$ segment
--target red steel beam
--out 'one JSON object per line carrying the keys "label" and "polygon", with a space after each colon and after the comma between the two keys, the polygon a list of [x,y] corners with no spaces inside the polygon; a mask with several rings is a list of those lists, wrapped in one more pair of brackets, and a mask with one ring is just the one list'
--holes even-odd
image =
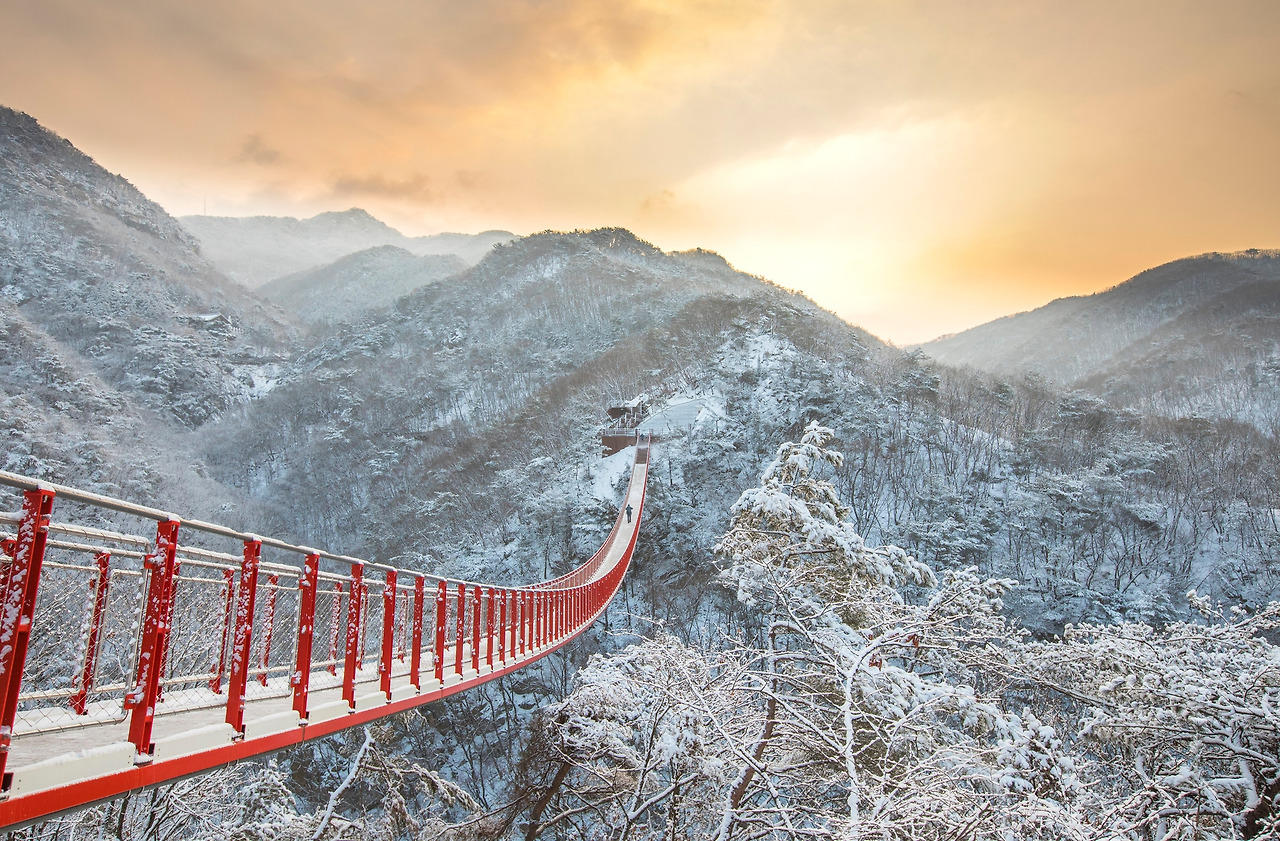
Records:
{"label": "red steel beam", "polygon": [[69,700],[70,707],[79,715],[86,715],[89,695],[92,690],[101,628],[106,611],[107,598],[111,574],[109,567],[111,554],[108,550],[95,553],[95,563],[97,567],[97,576],[92,587],[92,605],[81,671],[76,692]]}
{"label": "red steel beam", "polygon": [[446,629],[448,609],[447,585],[446,581],[440,581],[437,588],[435,622],[435,642],[433,656],[434,675],[437,682],[443,685],[444,677]]}
{"label": "red steel beam", "polygon": [[[54,496],[53,491],[38,489],[24,492],[24,501],[11,561],[5,569],[0,605],[0,704],[0,772],[3,776],[10,746],[12,731],[17,712],[19,693],[33,621],[40,576],[46,546],[49,522]],[[9,778],[4,774],[0,788],[8,790]]]}
{"label": "red steel beam", "polygon": [[397,596],[396,583],[396,571],[387,569],[383,593],[383,609],[380,658],[379,664],[380,682],[380,689],[390,701],[392,693],[391,682],[395,644],[394,633]]}
{"label": "red steel beam", "polygon": [[293,708],[302,720],[306,720],[308,716],[309,681],[311,673],[311,663],[314,641],[315,609],[318,589],[319,555],[312,553],[305,556],[303,574],[298,583],[299,591],[299,616],[295,666],[291,679],[294,692]]}
{"label": "red steel beam", "polygon": [[363,633],[362,611],[365,588],[363,582],[363,564],[353,564],[348,605],[348,614],[342,696],[351,709],[355,709],[355,674],[360,662]]}
{"label": "red steel beam", "polygon": [[156,705],[159,700],[163,664],[167,647],[172,611],[172,590],[176,569],[176,557],[179,521],[171,520],[158,523],[154,554],[148,556],[146,563],[149,573],[147,602],[134,684],[125,697],[124,708],[132,711],[128,739],[135,745],[138,764],[150,763],[152,751],[151,737]]}
{"label": "red steel beam", "polygon": [[274,632],[274,622],[279,586],[279,575],[271,574],[268,578],[268,584],[267,601],[264,613],[264,622],[263,645],[260,660],[260,666],[261,672],[258,677],[260,685],[264,686],[268,685],[268,669],[270,665],[270,658],[271,648]]}
{"label": "red steel beam", "polygon": [[457,675],[461,676],[463,672],[463,653],[465,636],[466,604],[466,587],[465,583],[458,583],[457,588],[456,619],[455,650],[455,665],[454,670]]}
{"label": "red steel beam", "polygon": [[423,623],[425,588],[425,578],[421,575],[416,575],[414,583],[413,598],[412,637],[410,647],[410,683],[417,689],[421,689],[421,676],[420,671],[423,640]]}
{"label": "red steel beam", "polygon": [[216,694],[221,694],[222,689],[221,683],[226,671],[226,660],[228,644],[232,630],[234,615],[234,571],[229,568],[223,570],[224,580],[224,615],[223,619],[220,646],[218,650],[217,661],[214,665],[213,676],[210,680],[209,685],[210,690]]}
{"label": "red steel beam", "polygon": [[479,672],[481,625],[482,588],[478,586],[472,586],[471,651],[471,667],[473,671]]}
{"label": "red steel beam", "polygon": [[251,657],[252,632],[256,602],[257,582],[261,551],[261,542],[256,540],[244,541],[242,563],[236,604],[230,675],[228,683],[228,695],[226,721],[238,733],[244,733],[244,696],[248,680],[248,674]]}

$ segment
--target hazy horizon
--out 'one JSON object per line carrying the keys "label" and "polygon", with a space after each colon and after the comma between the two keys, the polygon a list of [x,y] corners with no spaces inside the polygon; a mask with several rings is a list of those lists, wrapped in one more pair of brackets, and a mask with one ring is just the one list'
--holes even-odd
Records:
{"label": "hazy horizon", "polygon": [[1152,266],[1194,254],[1280,247],[1280,61],[1280,6],[1263,0],[1099,3],[806,2],[637,0],[603,7],[575,0],[441,4],[232,3],[195,9],[155,0],[130,0],[107,7],[72,0],[18,1],[0,10],[0,102],[31,114],[178,216],[311,215],[358,205],[408,235],[505,229],[518,233],[622,226],[668,251],[703,246],[742,269],[803,292],[846,319],[900,345],[922,342],[1065,296],[1102,291]]}

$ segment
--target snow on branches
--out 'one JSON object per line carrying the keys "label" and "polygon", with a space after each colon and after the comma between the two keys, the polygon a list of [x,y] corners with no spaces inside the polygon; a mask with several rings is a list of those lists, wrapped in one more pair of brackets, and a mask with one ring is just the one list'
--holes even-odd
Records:
{"label": "snow on branches", "polygon": [[[896,547],[869,548],[846,520],[847,509],[820,470],[838,464],[830,429],[811,423],[799,443],[782,445],[758,488],[742,493],[717,552],[728,562],[721,578],[760,612],[759,643],[726,638],[716,650],[699,650],[664,634],[608,657],[598,656],[578,675],[575,691],[542,718],[559,770],[535,814],[539,830],[576,824],[584,837],[610,837],[603,827],[624,828],[628,838],[662,838],[674,831],[707,838],[944,838],[989,836],[1006,831],[1019,838],[1080,836],[1070,805],[1081,789],[1072,760],[1054,729],[1030,714],[1010,714],[996,697],[1003,684],[987,676],[1003,659],[991,651],[1012,633],[998,614],[1009,582],[981,580],[973,570],[952,571],[940,584],[929,569]],[[913,604],[901,591],[930,587],[930,596]]]}
{"label": "snow on branches", "polygon": [[1205,621],[1176,622],[1159,629],[1140,623],[1069,626],[1060,640],[1027,646],[1022,653],[1027,674],[1042,684],[1068,693],[1078,706],[1082,746],[1107,758],[1097,821],[1125,837],[1195,838],[1276,837],[1280,832],[1274,801],[1280,793],[1280,650],[1268,641],[1280,625],[1280,606],[1274,603],[1257,612],[1218,609],[1192,591],[1188,597]]}
{"label": "snow on branches", "polygon": [[783,570],[811,583],[834,585],[841,581],[858,586],[883,588],[884,595],[893,596],[898,588],[910,584],[932,586],[935,582],[932,571],[896,546],[869,548],[846,519],[849,509],[840,499],[832,483],[815,474],[822,466],[837,467],[842,463],[842,454],[826,448],[835,436],[832,430],[813,422],[807,426],[799,443],[782,443],[773,462],[765,469],[760,487],[745,491],[732,508],[733,521],[715,550],[733,564],[725,577],[737,583],[739,599],[752,605],[770,589],[770,573]]}
{"label": "snow on branches", "polygon": [[973,568],[950,570],[941,577],[897,547],[868,547],[845,519],[848,510],[825,475],[840,462],[830,429],[810,423],[799,443],[783,444],[758,487],[742,493],[718,548],[722,579],[756,615],[743,633],[700,648],[664,633],[609,656],[598,655],[578,675],[573,693],[540,716],[541,744],[551,785],[541,788],[524,837],[551,832],[577,838],[852,839],[1081,839],[1151,841],[1280,837],[1273,803],[1280,792],[1280,651],[1270,642],[1280,624],[1280,607],[1224,612],[1191,594],[1202,620],[1156,628],[1139,623],[1069,627],[1060,639],[1034,640],[1003,617],[1004,599],[1014,581],[984,578]]}

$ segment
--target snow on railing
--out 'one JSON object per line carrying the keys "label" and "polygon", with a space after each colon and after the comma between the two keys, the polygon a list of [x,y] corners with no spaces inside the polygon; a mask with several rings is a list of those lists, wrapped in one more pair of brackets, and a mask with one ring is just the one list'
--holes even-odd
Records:
{"label": "snow on railing", "polygon": [[[447,696],[520,668],[562,646],[588,628],[608,605],[626,572],[636,540],[647,474],[648,441],[640,441],[623,509],[600,549],[584,565],[556,579],[520,588],[446,578],[273,539],[97,494],[0,471],[0,483],[22,491],[22,510],[0,519],[0,828],[331,732]],[[98,526],[104,513],[155,522],[155,538]],[[77,731],[76,754],[51,760],[65,731]],[[52,521],[54,502],[72,503],[79,522]]]}

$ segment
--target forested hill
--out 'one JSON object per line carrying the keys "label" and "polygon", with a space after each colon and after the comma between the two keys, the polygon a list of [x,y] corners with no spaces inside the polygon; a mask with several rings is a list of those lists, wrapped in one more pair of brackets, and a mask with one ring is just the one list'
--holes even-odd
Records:
{"label": "forested hill", "polygon": [[[539,234],[498,247],[476,267],[447,281],[420,289],[350,328],[320,330],[273,392],[211,430],[210,464],[229,482],[242,483],[271,500],[291,500],[292,527],[325,542],[353,543],[379,552],[386,541],[449,548],[453,555],[474,554],[473,564],[508,563],[492,550],[520,539],[522,563],[568,562],[610,515],[586,510],[600,501],[582,497],[583,481],[599,461],[598,431],[605,407],[647,393],[655,403],[707,396],[722,405],[725,386],[751,376],[758,361],[794,367],[795,383],[769,382],[768,405],[752,405],[751,390],[738,386],[724,438],[704,446],[750,451],[734,473],[751,471],[787,425],[800,421],[801,409],[787,398],[789,387],[820,377],[823,362],[857,363],[888,348],[804,299],[740,272],[709,252],[667,254],[621,229]],[[710,522],[723,516],[732,483],[702,500],[722,507]],[[757,429],[763,441],[749,441],[742,428]],[[353,475],[367,475],[365,483],[340,480]],[[730,479],[719,473],[708,484]]]}
{"label": "forested hill", "polygon": [[288,312],[309,323],[329,323],[358,320],[371,310],[386,306],[415,289],[442,280],[467,268],[468,264],[454,254],[417,256],[395,245],[377,246],[342,257],[327,265],[278,278],[259,287],[258,294],[277,303]]}
{"label": "forested hill", "polygon": [[[696,605],[713,570],[708,554],[740,489],[755,478],[777,445],[815,418],[832,425],[847,456],[840,473],[856,526],[870,541],[898,543],[943,566],[972,564],[1025,582],[1008,602],[1046,627],[1086,617],[1177,614],[1179,593],[1193,586],[1229,598],[1255,602],[1274,592],[1276,443],[1253,429],[1205,420],[1142,416],[1032,380],[963,374],[891,348],[802,297],[740,272],[710,251],[667,253],[621,229],[539,234],[493,248],[476,266],[367,312],[358,323],[283,329],[279,311],[217,274],[164,211],[25,116],[6,111],[4,283],[6,468],[118,492],[172,495],[167,503],[207,516],[220,509],[262,532],[279,528],[303,541],[372,554],[409,552],[426,569],[507,571],[514,579],[571,563],[612,515],[596,436],[606,406],[646,393],[654,409],[701,400],[701,421],[660,448],[652,540],[644,544],[639,574],[690,585],[654,589],[670,601]],[[1106,294],[1162,302],[1165,324],[1191,300],[1227,302],[1197,278],[1210,268],[1231,273],[1239,295],[1265,282],[1275,257],[1257,255],[1176,263]]]}
{"label": "forested hill", "polygon": [[1057,385],[1080,388],[1108,399],[1113,404],[1172,417],[1195,415],[1246,420],[1269,430],[1280,406],[1280,252],[1253,249],[1233,254],[1208,254],[1176,261],[1148,270],[1109,290],[1089,296],[1060,299],[1033,311],[1007,317],[925,344],[922,349],[941,362],[968,365],[1008,376],[1033,371]]}
{"label": "forested hill", "polygon": [[196,426],[226,408],[234,395],[252,387],[252,371],[276,358],[287,340],[286,320],[277,310],[226,279],[200,255],[194,241],[175,220],[121,177],[113,174],[26,115],[0,107],[0,274],[5,290],[0,313],[10,333],[29,348],[26,362],[78,368],[187,426]]}
{"label": "forested hill", "polygon": [[709,555],[737,493],[759,471],[779,442],[816,418],[834,427],[846,458],[837,473],[857,530],[871,541],[903,545],[938,568],[973,566],[1023,582],[1007,601],[1025,620],[1046,631],[1079,619],[1171,618],[1185,613],[1180,596],[1190,588],[1252,603],[1277,593],[1279,571],[1266,560],[1279,542],[1272,506],[1280,454],[1275,441],[1246,426],[1139,416],[1077,393],[1059,393],[1041,381],[965,374],[892,349],[794,294],[740,273],[709,252],[667,254],[621,229],[589,232],[543,233],[500,247],[467,273],[419,290],[353,327],[319,331],[272,392],[208,429],[206,461],[215,475],[279,508],[284,526],[304,539],[373,554],[431,546],[422,564],[468,576],[498,570],[517,578],[565,569],[609,521],[611,493],[599,493],[597,439],[601,407],[647,393],[657,410],[682,401],[702,400],[702,420],[657,450],[650,539],[641,548],[636,584],[654,601],[645,610],[693,624],[714,570]]}
{"label": "forested hill", "polygon": [[27,115],[0,107],[0,392],[0,426],[5,431],[0,466],[161,504],[168,495],[173,504],[210,513],[229,501],[227,488],[212,488],[186,446],[172,441],[259,392],[298,336],[285,314],[224,277],[200,255],[192,239],[174,219],[120,176],[111,173]]}

